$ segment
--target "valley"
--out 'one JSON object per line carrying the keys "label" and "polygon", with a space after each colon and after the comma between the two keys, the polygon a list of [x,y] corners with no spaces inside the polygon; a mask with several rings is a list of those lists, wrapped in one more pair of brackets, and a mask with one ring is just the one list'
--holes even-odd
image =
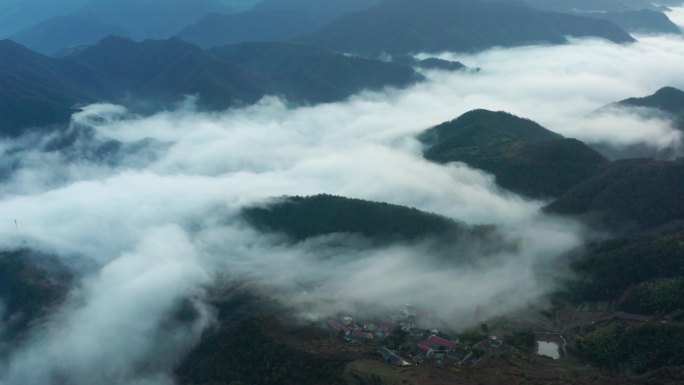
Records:
{"label": "valley", "polygon": [[655,4],[640,0],[424,0],[199,0],[70,0],[56,5],[43,0],[6,0],[0,12],[0,385],[399,385],[494,384],[675,385],[684,382],[684,166],[682,155],[684,140],[684,38],[681,0]]}

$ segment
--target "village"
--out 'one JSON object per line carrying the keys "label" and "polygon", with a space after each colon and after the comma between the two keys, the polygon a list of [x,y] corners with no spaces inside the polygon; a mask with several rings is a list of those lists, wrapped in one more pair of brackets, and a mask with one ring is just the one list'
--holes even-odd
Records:
{"label": "village", "polygon": [[403,309],[392,312],[383,321],[376,323],[371,322],[367,323],[358,321],[348,315],[341,315],[337,318],[328,320],[327,325],[333,334],[333,338],[339,338],[350,344],[360,344],[372,346],[378,346],[377,354],[380,359],[389,364],[397,366],[430,365],[442,368],[458,370],[459,368],[486,364],[490,358],[490,352],[499,350],[504,346],[504,342],[499,338],[482,333],[475,335],[469,334],[466,339],[444,333],[439,330],[423,327],[431,318],[431,314],[428,310],[406,304]]}

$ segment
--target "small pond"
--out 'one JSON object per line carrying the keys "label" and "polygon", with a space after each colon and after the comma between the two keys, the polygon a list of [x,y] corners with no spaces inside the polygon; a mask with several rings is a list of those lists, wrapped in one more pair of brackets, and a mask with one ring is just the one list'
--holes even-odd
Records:
{"label": "small pond", "polygon": [[560,359],[559,345],[557,343],[553,342],[537,341],[537,353],[540,355],[550,357],[554,359]]}

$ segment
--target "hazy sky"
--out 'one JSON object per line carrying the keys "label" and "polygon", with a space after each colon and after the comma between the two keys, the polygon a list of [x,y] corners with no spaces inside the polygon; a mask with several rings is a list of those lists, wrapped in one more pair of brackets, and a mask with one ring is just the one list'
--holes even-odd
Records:
{"label": "hazy sky", "polygon": [[[606,141],[618,146],[641,143],[662,147],[680,142],[679,134],[664,120],[646,120],[627,111],[597,116],[590,113],[605,104],[632,96],[648,95],[664,85],[684,86],[680,71],[684,66],[684,41],[679,37],[642,37],[638,43],[623,47],[596,40],[577,40],[566,46],[492,50],[472,56],[442,54],[483,70],[478,73],[426,72],[428,81],[407,89],[359,94],[344,102],[291,109],[278,99],[268,97],[256,106],[217,113],[198,113],[189,105],[147,117],[132,116],[123,107],[95,104],[75,116],[72,131],[83,134],[71,153],[43,153],[32,137],[0,141],[3,162],[19,161],[20,170],[0,188],[0,248],[26,247],[89,260],[98,269],[84,273],[68,302],[5,363],[0,365],[0,384],[58,384],[61,379],[76,385],[97,383],[155,385],[172,383],[168,371],[213,320],[211,308],[204,304],[205,290],[217,277],[249,283],[268,292],[306,318],[322,318],[343,308],[375,306],[380,309],[409,302],[427,305],[456,329],[473,325],[475,308],[481,304],[489,317],[522,307],[554,288],[537,270],[544,264],[557,262],[564,253],[581,244],[587,235],[579,224],[543,215],[539,210],[546,202],[528,200],[498,188],[491,176],[460,164],[438,165],[424,161],[415,134],[476,107],[507,111],[539,121],[554,131],[588,141]],[[248,228],[237,216],[240,208],[276,196],[327,193],[412,206],[472,224],[496,224],[514,248],[481,257],[482,264],[445,267],[426,262],[424,245],[396,246],[361,251],[353,247],[329,248],[324,238],[292,247],[280,245]],[[169,317],[182,300],[189,300],[201,315],[191,327],[169,323]],[[93,148],[109,139],[120,140],[124,146],[105,163],[92,156]],[[464,245],[462,253],[478,253],[475,245]]]}

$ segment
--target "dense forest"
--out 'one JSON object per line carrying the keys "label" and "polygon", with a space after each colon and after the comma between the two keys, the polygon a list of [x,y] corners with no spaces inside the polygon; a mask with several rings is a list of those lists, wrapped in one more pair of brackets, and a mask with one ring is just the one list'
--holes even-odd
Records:
{"label": "dense forest", "polygon": [[[72,277],[68,270],[53,258],[25,250],[19,250],[12,252],[0,252],[0,306],[0,324],[5,326],[4,330],[0,327],[0,335],[11,340],[18,337],[34,322],[45,316],[65,298]],[[5,348],[0,344],[0,358],[4,353]]]}
{"label": "dense forest", "polygon": [[[633,286],[642,284],[661,278],[670,278],[684,276],[684,245],[678,235],[667,235],[659,237],[638,236],[604,242],[597,245],[588,252],[586,256],[575,263],[574,267],[580,274],[581,279],[576,287],[578,299],[585,301],[619,300],[628,290],[632,291]],[[654,304],[640,304],[646,310],[658,303],[667,302],[666,298],[654,298]],[[677,285],[673,285],[671,289],[676,289]],[[646,290],[649,286],[641,288]],[[663,293],[669,296],[671,293]]]}
{"label": "dense forest", "polygon": [[252,104],[267,95],[283,96],[291,104],[323,103],[342,100],[364,89],[380,89],[391,86],[405,87],[423,79],[409,66],[342,55],[320,49],[287,43],[250,43],[206,50],[176,38],[138,42],[126,38],[110,36],[94,45],[71,50],[58,57],[43,56],[9,40],[0,41],[0,70],[4,75],[0,79],[0,136],[15,136],[25,132],[27,128],[68,123],[71,116],[81,106],[100,100],[107,100],[128,105],[134,108],[140,105],[146,106],[147,111],[173,106],[189,95],[198,96],[198,108],[216,110]]}
{"label": "dense forest", "polygon": [[440,163],[463,162],[473,167],[487,171],[495,175],[499,185],[518,193],[537,198],[545,198],[559,196],[580,183],[597,174],[608,162],[603,156],[580,141],[563,137],[546,129],[535,122],[506,113],[483,110],[473,110],[450,122],[446,122],[428,130],[418,137],[425,144],[424,155],[427,159]]}
{"label": "dense forest", "polygon": [[438,236],[465,234],[469,229],[465,226],[445,217],[420,211],[416,209],[385,203],[374,202],[329,195],[318,195],[306,197],[291,197],[283,198],[263,207],[255,206],[243,210],[243,216],[253,225],[259,229],[284,233],[296,242],[320,235],[346,233],[357,234],[373,240],[386,241],[409,241]]}
{"label": "dense forest", "polygon": [[681,347],[684,342],[684,327],[680,325],[652,324],[634,328],[625,327],[617,322],[597,329],[578,341],[578,347],[591,361],[599,365],[615,368],[620,364],[626,363],[637,373],[643,373],[649,370],[669,366],[680,366],[684,364],[684,355]]}
{"label": "dense forest", "polygon": [[684,203],[682,199],[684,191],[684,163],[680,161],[661,161],[650,159],[617,160],[599,174],[572,188],[547,207],[550,212],[575,215],[593,213],[609,226],[618,229],[649,229],[681,218],[684,213]]}

